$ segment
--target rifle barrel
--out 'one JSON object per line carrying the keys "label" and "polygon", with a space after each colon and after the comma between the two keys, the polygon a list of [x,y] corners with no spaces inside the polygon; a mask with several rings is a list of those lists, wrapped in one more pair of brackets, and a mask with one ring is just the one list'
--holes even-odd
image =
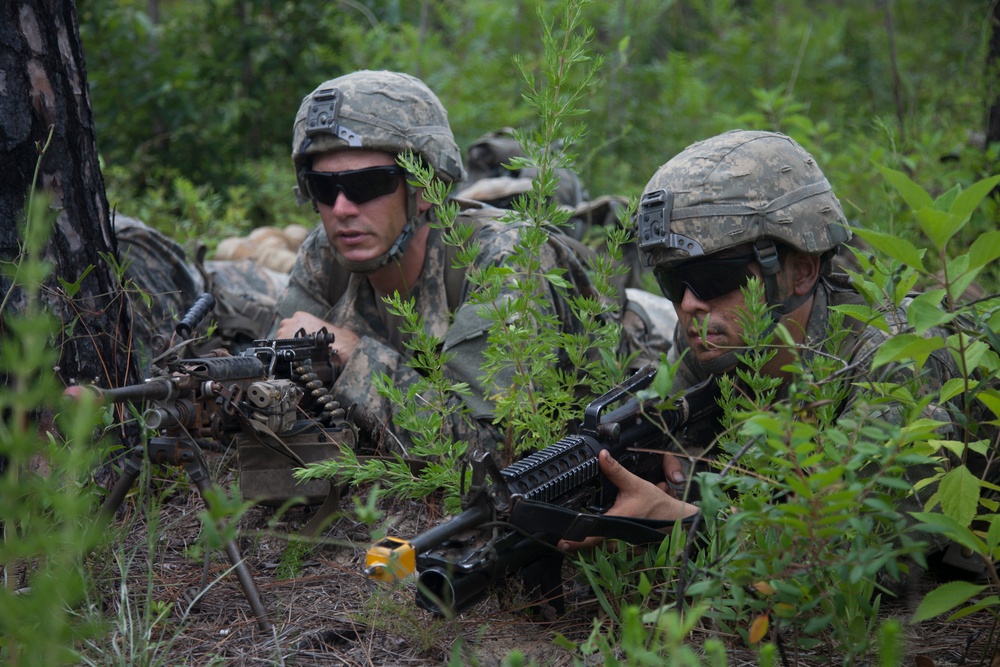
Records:
{"label": "rifle barrel", "polygon": [[419,535],[409,542],[414,551],[419,554],[439,545],[454,536],[471,529],[477,528],[490,519],[486,508],[480,505],[476,505],[458,514],[454,518]]}
{"label": "rifle barrel", "polygon": [[88,391],[97,397],[101,403],[111,403],[153,401],[166,401],[176,392],[176,387],[169,378],[155,378],[144,383],[122,387],[106,389],[91,385],[81,385],[70,387],[65,390],[64,395],[73,398],[78,398],[82,391]]}
{"label": "rifle barrel", "polygon": [[366,573],[370,578],[389,582],[401,579],[414,573],[416,568],[415,562],[417,555],[436,547],[462,532],[480,527],[489,517],[487,508],[479,504],[462,512],[454,518],[419,535],[411,541],[389,537],[373,545],[366,554]]}

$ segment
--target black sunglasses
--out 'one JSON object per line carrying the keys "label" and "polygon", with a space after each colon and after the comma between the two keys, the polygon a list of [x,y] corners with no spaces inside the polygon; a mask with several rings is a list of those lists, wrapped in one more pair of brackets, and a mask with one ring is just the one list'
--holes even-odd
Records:
{"label": "black sunglasses", "polygon": [[754,253],[740,256],[727,258],[698,260],[682,264],[672,268],[654,268],[654,274],[661,289],[665,296],[674,303],[680,303],[683,299],[686,290],[690,290],[696,298],[705,302],[730,293],[745,286],[753,275],[749,264],[756,259]]}
{"label": "black sunglasses", "polygon": [[311,200],[329,206],[334,206],[339,191],[343,193],[347,199],[356,204],[362,204],[380,197],[394,193],[398,189],[404,170],[398,166],[388,165],[341,172],[328,172],[306,171],[301,174]]}

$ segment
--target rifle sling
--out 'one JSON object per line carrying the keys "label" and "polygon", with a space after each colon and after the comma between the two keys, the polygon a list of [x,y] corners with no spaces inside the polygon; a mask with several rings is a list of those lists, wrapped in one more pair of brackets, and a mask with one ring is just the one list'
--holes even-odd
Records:
{"label": "rifle sling", "polygon": [[554,534],[560,539],[579,541],[592,536],[621,540],[633,544],[661,543],[668,535],[660,530],[674,525],[675,521],[668,521],[582,513],[553,504],[521,499],[515,504],[511,514],[511,523],[523,530],[530,533]]}

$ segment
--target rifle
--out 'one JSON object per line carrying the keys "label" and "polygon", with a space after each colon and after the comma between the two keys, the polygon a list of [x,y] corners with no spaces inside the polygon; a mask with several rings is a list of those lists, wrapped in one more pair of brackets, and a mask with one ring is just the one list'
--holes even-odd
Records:
{"label": "rifle", "polygon": [[563,554],[553,546],[559,539],[581,540],[589,536],[603,536],[638,544],[663,541],[665,535],[656,529],[669,524],[602,515],[614,502],[618,489],[598,471],[598,454],[603,448],[629,470],[652,481],[662,480],[662,456],[668,435],[717,414],[718,385],[714,376],[681,394],[673,409],[658,410],[654,401],[637,399],[636,393],[652,384],[657,369],[646,365],[630,378],[587,405],[580,430],[500,471],[491,452],[481,451],[473,455],[470,493],[463,495],[463,513],[409,540],[390,537],[371,546],[366,557],[366,573],[370,578],[392,582],[418,571],[417,605],[438,615],[459,614],[484,597],[491,585],[499,583],[518,571],[529,592],[551,603],[558,614],[563,612],[561,569]]}
{"label": "rifle", "polygon": [[[336,368],[331,361],[329,348],[335,337],[324,329],[308,336],[302,329],[291,339],[255,340],[246,350],[235,357],[222,348],[202,358],[182,359],[175,348],[154,360],[151,376],[140,384],[110,389],[88,386],[69,387],[65,394],[76,397],[83,390],[90,391],[105,403],[152,402],[143,415],[147,426],[166,436],[218,439],[241,430],[244,420],[252,419],[279,434],[289,432],[297,420],[300,409],[318,423],[327,424],[344,414],[326,389],[336,377]],[[191,330],[190,319],[193,312],[199,320],[215,303],[210,294],[203,294],[175,330],[179,333]]]}
{"label": "rifle", "polygon": [[[143,460],[183,467],[205,501],[209,505],[210,473],[201,448],[205,441],[223,442],[238,433],[249,433],[259,440],[269,439],[273,448],[284,447],[287,456],[297,457],[282,441],[309,431],[335,431],[343,427],[344,412],[327,390],[338,374],[329,349],[335,337],[325,330],[307,336],[302,329],[292,339],[256,340],[245,350],[235,357],[224,350],[199,358],[184,359],[181,355],[192,330],[214,307],[214,297],[203,293],[174,330],[182,342],[159,355],[153,362],[151,377],[141,384],[109,389],[90,386],[73,386],[64,391],[68,397],[78,397],[83,391],[94,393],[103,402],[149,404],[143,413],[146,426],[157,432],[142,446],[133,447],[126,455],[121,477],[102,504],[100,521],[111,521],[141,471]],[[261,629],[272,628],[255,583],[233,539],[224,546]],[[335,491],[339,491],[331,481],[331,499]]]}

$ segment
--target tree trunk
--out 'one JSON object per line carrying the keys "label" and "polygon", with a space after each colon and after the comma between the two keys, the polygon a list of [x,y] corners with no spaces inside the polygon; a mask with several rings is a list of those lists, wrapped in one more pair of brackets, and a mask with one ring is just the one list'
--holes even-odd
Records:
{"label": "tree trunk", "polygon": [[986,64],[986,89],[990,105],[988,113],[985,143],[986,147],[995,142],[1000,142],[1000,84],[1000,31],[1000,3],[993,2],[989,19],[990,33]]}
{"label": "tree trunk", "polygon": [[[56,221],[42,255],[55,268],[40,292],[41,305],[63,322],[63,329],[52,341],[60,350],[58,373],[67,384],[94,383],[104,386],[117,386],[142,380],[131,353],[131,310],[112,267],[100,254],[117,255],[99,163],[75,3],[67,0],[3,0],[0,4],[0,260],[11,263],[22,255],[17,223],[23,216],[37,164],[37,190],[47,193]],[[4,335],[7,321],[25,308],[25,293],[6,275],[0,277],[0,289],[7,300],[1,314]],[[137,433],[120,430],[124,444],[131,444]],[[77,291],[63,285],[79,282]]]}

